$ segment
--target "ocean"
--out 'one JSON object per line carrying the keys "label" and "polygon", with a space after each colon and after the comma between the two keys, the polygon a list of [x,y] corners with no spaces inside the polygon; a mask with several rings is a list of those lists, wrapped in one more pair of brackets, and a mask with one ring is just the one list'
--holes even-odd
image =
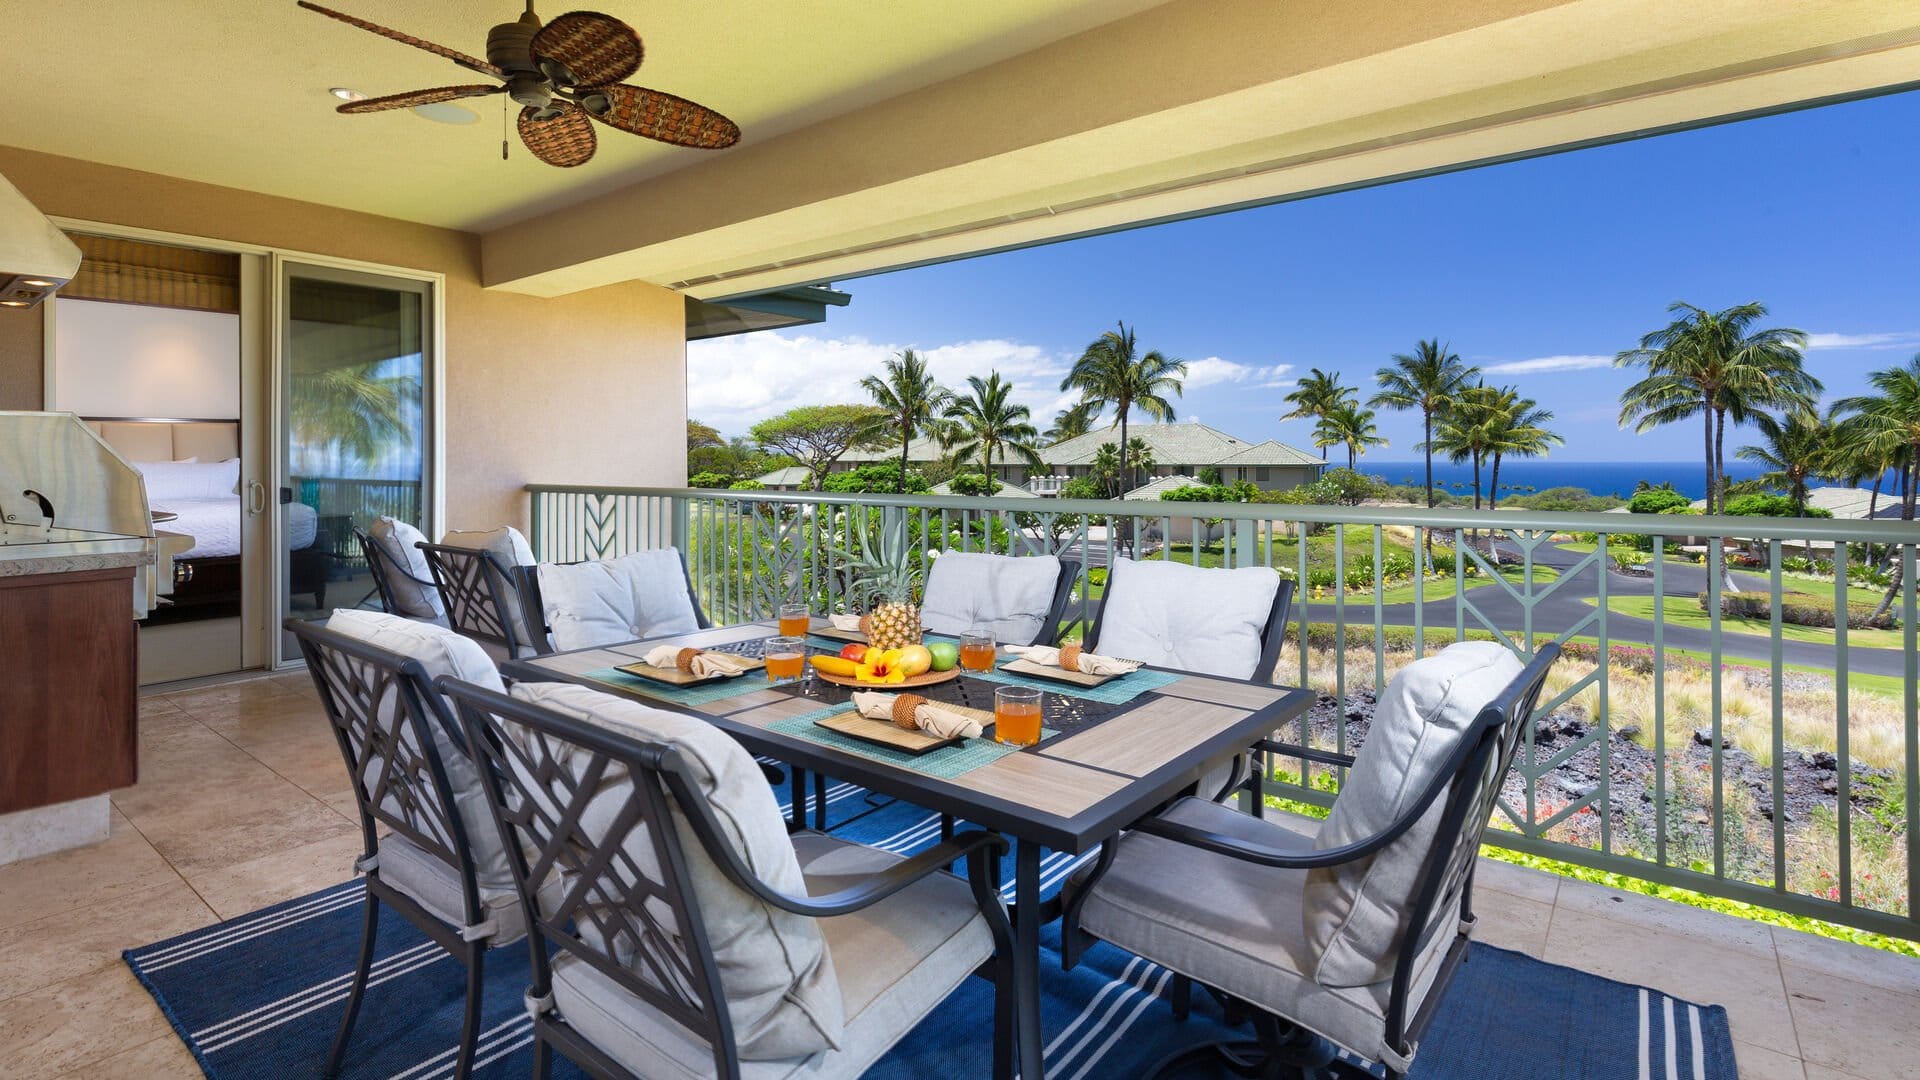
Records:
{"label": "ocean", "polygon": [[[1690,498],[1705,498],[1706,471],[1703,462],[1581,462],[1550,459],[1503,461],[1500,479],[1504,494],[1525,493],[1523,489],[1543,490],[1556,487],[1579,487],[1600,495],[1630,495],[1641,480],[1657,485],[1665,481]],[[1362,457],[1359,470],[1394,484],[1420,485],[1424,483],[1423,461],[1376,461]],[[1436,459],[1433,466],[1436,485],[1463,494],[1471,494],[1473,466]],[[1736,460],[1728,463],[1728,473],[1736,480],[1751,478],[1765,471],[1750,463]],[[1482,484],[1490,480],[1483,469]]]}

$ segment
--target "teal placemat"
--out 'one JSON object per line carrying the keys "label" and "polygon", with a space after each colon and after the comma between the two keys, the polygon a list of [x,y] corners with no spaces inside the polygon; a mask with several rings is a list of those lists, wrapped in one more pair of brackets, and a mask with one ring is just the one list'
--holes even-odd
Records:
{"label": "teal placemat", "polygon": [[686,706],[698,706],[765,689],[771,687],[763,672],[757,670],[732,679],[690,687],[677,687],[636,676],[610,667],[583,672],[582,677],[605,682],[669,703]]}
{"label": "teal placemat", "polygon": [[[997,668],[989,673],[968,672],[970,676],[990,681],[1037,688],[1050,693],[1114,704],[1126,704],[1141,694],[1173,683],[1185,677],[1177,673],[1142,669],[1094,687],[1082,687],[1063,681],[1012,674]],[[1020,658],[1014,657],[1002,663],[1011,663]]]}
{"label": "teal placemat", "polygon": [[[953,779],[1022,749],[1001,744],[988,737],[968,739],[959,745],[916,755],[856,739],[818,725],[815,721],[854,710],[851,703],[842,703],[766,724],[768,730],[800,738],[888,764],[942,779]],[[1044,728],[1041,733],[1042,742],[1058,733]]]}

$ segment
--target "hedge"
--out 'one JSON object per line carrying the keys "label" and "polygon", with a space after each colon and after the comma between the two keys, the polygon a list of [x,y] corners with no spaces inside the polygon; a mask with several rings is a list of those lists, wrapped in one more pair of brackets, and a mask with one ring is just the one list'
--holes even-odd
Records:
{"label": "hedge", "polygon": [[[1815,628],[1834,628],[1836,623],[1835,609],[1832,601],[1801,592],[1786,592],[1781,599],[1781,618],[1784,623]],[[1722,616],[1769,620],[1773,617],[1773,598],[1770,592],[1725,592],[1721,598]],[[1883,613],[1878,620],[1871,619],[1876,605],[1862,602],[1848,604],[1848,626],[1853,629],[1890,629],[1894,624],[1891,611]],[[1697,597],[1703,611],[1711,611],[1710,594],[1702,593]]]}

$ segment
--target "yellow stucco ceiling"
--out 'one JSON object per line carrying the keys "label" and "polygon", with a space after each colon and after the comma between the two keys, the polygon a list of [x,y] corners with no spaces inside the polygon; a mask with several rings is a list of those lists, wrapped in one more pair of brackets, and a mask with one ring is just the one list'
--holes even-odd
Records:
{"label": "yellow stucco ceiling", "polygon": [[[0,124],[0,143],[441,226],[481,231],[713,158],[712,152],[674,148],[600,127],[599,154],[585,166],[564,171],[540,164],[514,142],[510,160],[500,160],[503,96],[468,101],[480,122],[462,126],[435,123],[406,111],[351,117],[336,115],[328,87],[347,86],[372,95],[485,80],[448,61],[300,9],[290,0],[61,0],[57,3],[9,5],[5,37],[11,104]],[[728,114],[745,130],[741,149],[826,118],[949,78],[1153,6],[1160,0],[840,0],[802,4],[754,0],[595,0],[590,6],[633,24],[646,45],[646,61],[633,82],[694,99]],[[519,15],[517,0],[323,0],[329,6],[482,57],[488,27]],[[549,0],[538,9],[549,18],[571,8],[562,0]]]}

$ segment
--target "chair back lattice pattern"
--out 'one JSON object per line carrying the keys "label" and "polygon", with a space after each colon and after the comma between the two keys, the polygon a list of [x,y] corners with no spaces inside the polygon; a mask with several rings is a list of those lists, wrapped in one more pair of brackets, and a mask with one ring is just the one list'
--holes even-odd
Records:
{"label": "chair back lattice pattern", "polygon": [[[465,683],[443,679],[441,686],[455,704],[502,832],[513,839],[507,846],[535,945],[535,996],[550,988],[550,953],[574,956],[713,1047],[717,1076],[736,1076],[739,1065],[723,991],[692,886],[674,807],[691,806],[704,810],[674,749],[629,737],[617,737],[570,717]],[[558,876],[564,888],[543,895],[533,886]]]}
{"label": "chair back lattice pattern", "polygon": [[517,639],[509,605],[520,603],[508,569],[492,551],[422,543],[417,546],[425,553],[432,576],[444,602],[450,628],[464,636],[503,648],[512,658],[523,643]]}
{"label": "chair back lattice pattern", "polygon": [[389,575],[390,570],[388,553],[363,530],[355,525],[352,532],[374,583],[383,611],[389,614],[402,614],[397,604]]}
{"label": "chair back lattice pattern", "polygon": [[[1404,935],[1395,964],[1388,1033],[1390,1042],[1398,1042],[1407,1027],[1406,1005],[1420,955],[1439,934],[1462,934],[1455,912],[1463,912],[1470,901],[1471,877],[1484,835],[1524,732],[1530,723],[1548,673],[1562,651],[1557,643],[1543,646],[1523,671],[1480,711],[1469,734],[1461,740],[1450,766],[1435,781],[1443,785],[1444,808],[1431,850],[1419,876],[1411,910],[1410,931]],[[1430,998],[1444,990],[1444,982],[1436,981]]]}
{"label": "chair back lattice pattern", "polygon": [[350,775],[372,852],[372,836],[381,824],[454,867],[462,867],[469,848],[464,826],[454,809],[454,794],[434,738],[435,727],[455,735],[450,718],[420,664],[309,622],[289,619],[286,626],[299,642]]}

